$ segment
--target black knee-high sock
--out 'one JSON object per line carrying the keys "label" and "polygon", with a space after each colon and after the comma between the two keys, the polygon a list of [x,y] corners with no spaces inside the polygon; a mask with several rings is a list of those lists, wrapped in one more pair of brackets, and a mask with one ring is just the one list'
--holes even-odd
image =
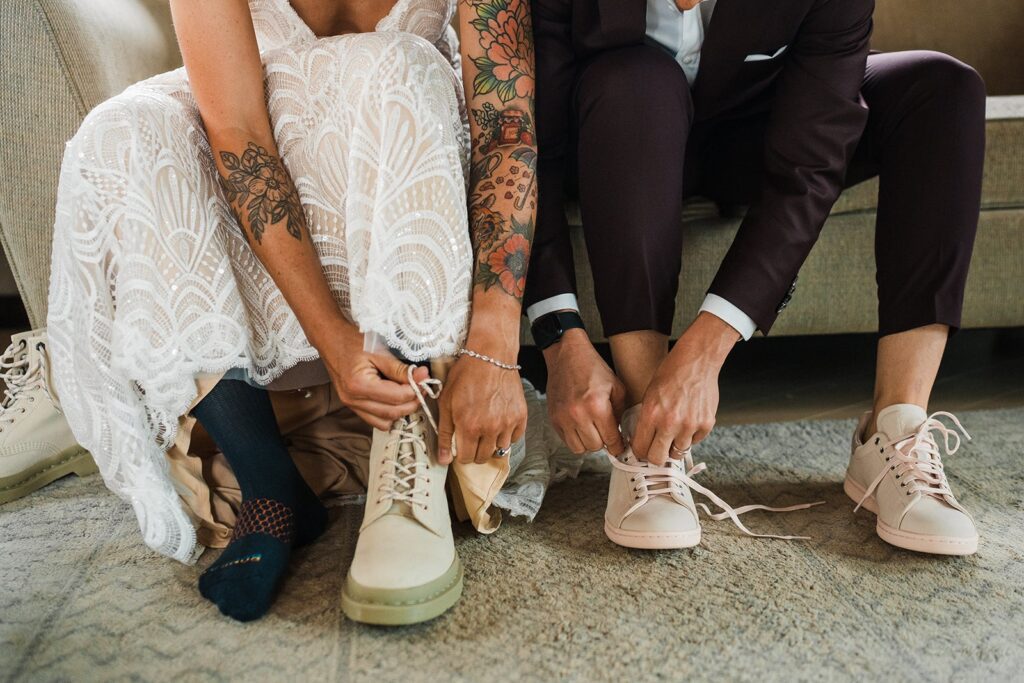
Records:
{"label": "black knee-high sock", "polygon": [[267,392],[238,380],[223,380],[194,408],[193,413],[226,457],[240,485],[242,501],[231,543],[221,556],[199,579],[200,592],[226,615],[242,621],[259,618],[270,608],[277,585],[286,570],[292,546],[310,542],[322,533],[326,522],[326,511],[304,481],[291,459],[279,430]]}

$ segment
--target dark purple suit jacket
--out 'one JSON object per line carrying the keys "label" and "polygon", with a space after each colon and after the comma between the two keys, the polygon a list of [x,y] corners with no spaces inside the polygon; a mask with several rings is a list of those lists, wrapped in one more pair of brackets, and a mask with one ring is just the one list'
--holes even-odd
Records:
{"label": "dark purple suit jacket", "polygon": [[[843,185],[846,168],[866,125],[868,111],[860,95],[869,48],[874,0],[718,0],[702,48],[700,68],[692,90],[696,124],[718,118],[733,118],[760,111],[770,111],[764,146],[764,178],[761,196],[751,207],[709,290],[733,303],[751,317],[762,331],[768,332]],[[642,0],[574,0],[572,21],[572,52],[580,60],[595,52],[645,42],[647,4]],[[537,76],[539,134],[544,137],[543,101],[566,101],[566,96],[544,90],[566,82],[555,73],[548,76],[539,68]],[[744,62],[749,54],[774,54],[782,45],[788,47],[777,59]]]}

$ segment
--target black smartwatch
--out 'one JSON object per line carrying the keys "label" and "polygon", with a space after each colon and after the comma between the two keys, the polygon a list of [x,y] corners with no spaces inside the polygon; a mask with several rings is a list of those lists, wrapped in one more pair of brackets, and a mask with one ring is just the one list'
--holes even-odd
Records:
{"label": "black smartwatch", "polygon": [[577,311],[560,311],[543,315],[534,321],[531,326],[531,331],[536,345],[541,351],[560,341],[567,330],[578,328],[585,329],[584,322]]}

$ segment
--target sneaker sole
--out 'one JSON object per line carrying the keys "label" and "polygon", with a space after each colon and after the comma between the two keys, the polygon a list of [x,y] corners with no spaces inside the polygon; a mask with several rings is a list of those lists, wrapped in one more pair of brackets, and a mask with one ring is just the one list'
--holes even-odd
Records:
{"label": "sneaker sole", "polygon": [[[897,529],[883,522],[878,516],[879,510],[873,495],[864,500],[862,507],[876,515],[876,533],[883,541],[900,548],[923,553],[956,556],[964,556],[974,554],[978,546],[978,537],[971,538],[949,537],[920,534]],[[844,481],[844,491],[848,497],[856,503],[863,497],[865,489],[847,475]]]}
{"label": "sneaker sole", "polygon": [[701,538],[701,529],[682,532],[643,532],[618,529],[614,527],[606,520],[604,528],[606,536],[613,542],[621,546],[636,549],[680,549],[693,547],[699,545]]}
{"label": "sneaker sole", "polygon": [[19,499],[61,478],[73,474],[83,477],[98,472],[98,468],[89,452],[76,446],[73,450],[62,453],[41,462],[36,468],[16,475],[0,479],[0,505]]}
{"label": "sneaker sole", "polygon": [[[358,586],[349,575],[343,587],[341,603],[344,614],[353,621],[376,625],[406,625],[419,623],[433,619],[443,614],[459,601],[463,588],[463,569],[457,555],[450,568],[437,580],[416,589],[427,594],[420,599],[408,599],[410,589],[391,591],[384,589],[368,589]],[[436,584],[437,588],[432,590],[432,584]]]}

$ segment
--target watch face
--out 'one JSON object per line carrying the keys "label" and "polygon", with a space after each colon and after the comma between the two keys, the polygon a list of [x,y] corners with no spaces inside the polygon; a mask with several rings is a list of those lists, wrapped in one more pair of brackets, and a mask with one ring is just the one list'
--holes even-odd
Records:
{"label": "watch face", "polygon": [[535,343],[542,350],[558,342],[568,329],[583,328],[582,321],[577,313],[571,312],[558,312],[543,316],[534,322],[531,327]]}

